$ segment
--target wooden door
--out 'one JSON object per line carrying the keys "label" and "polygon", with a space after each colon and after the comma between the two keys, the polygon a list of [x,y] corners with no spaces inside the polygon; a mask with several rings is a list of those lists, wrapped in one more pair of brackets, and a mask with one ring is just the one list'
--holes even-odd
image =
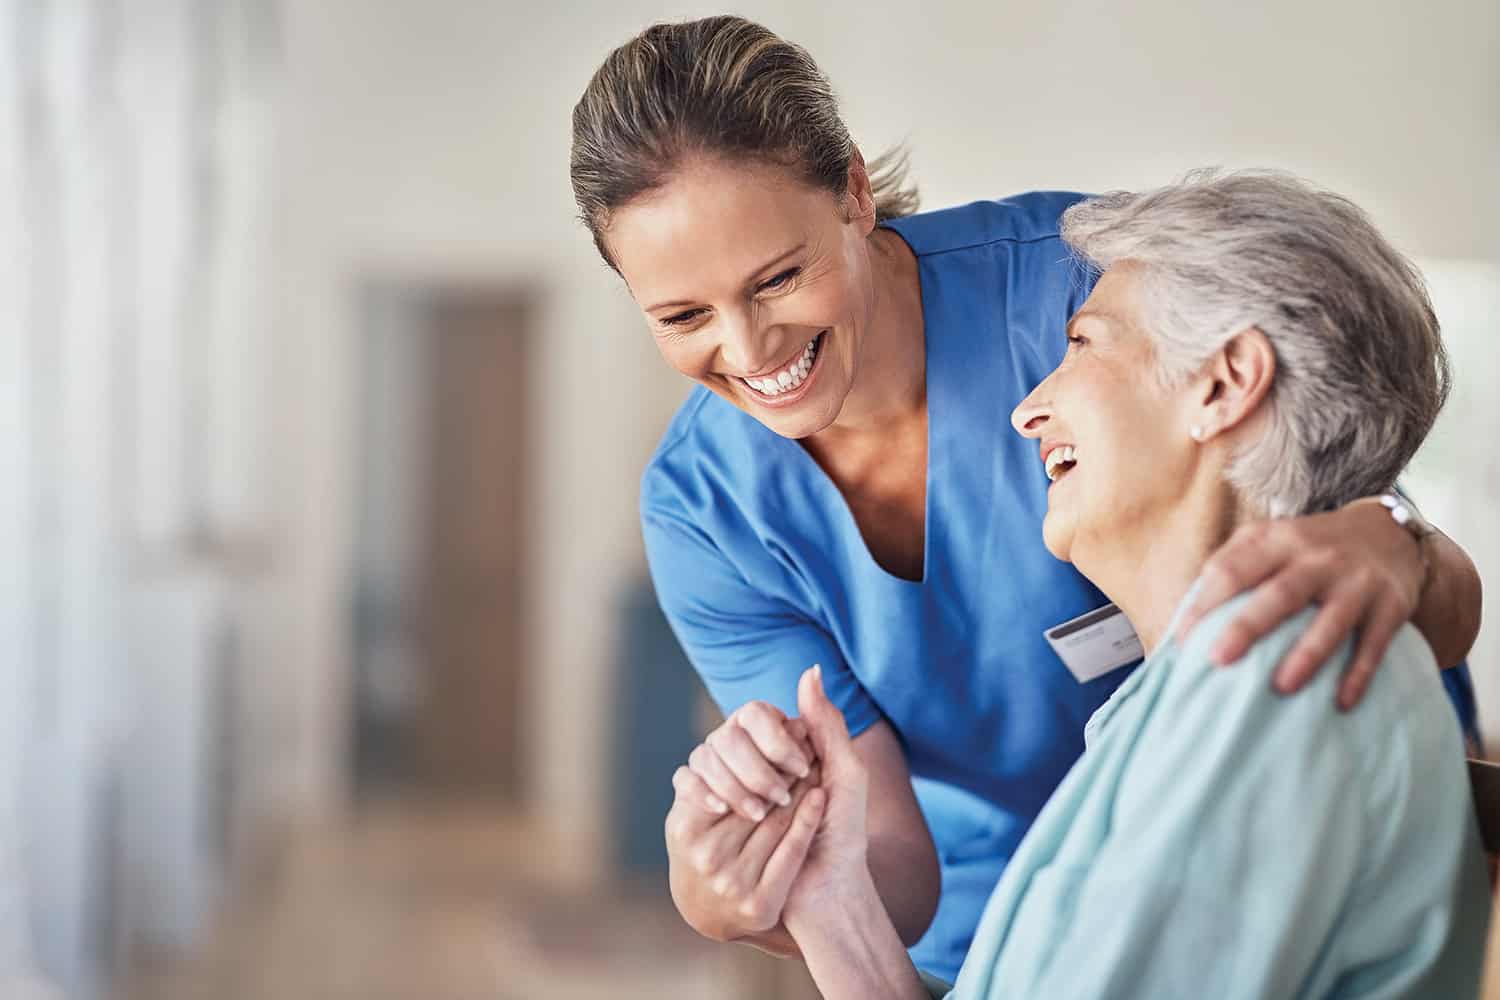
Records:
{"label": "wooden door", "polygon": [[521,301],[489,291],[436,294],[430,316],[429,470],[427,479],[425,584],[420,601],[427,666],[415,732],[417,765],[426,782],[438,789],[516,798],[520,793],[519,714],[523,660],[520,608],[524,529],[523,491],[527,402],[527,311]]}

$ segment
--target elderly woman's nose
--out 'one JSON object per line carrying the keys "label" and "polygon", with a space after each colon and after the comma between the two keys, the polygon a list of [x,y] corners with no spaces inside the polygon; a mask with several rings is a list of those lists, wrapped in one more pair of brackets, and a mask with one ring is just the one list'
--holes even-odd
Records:
{"label": "elderly woman's nose", "polygon": [[1034,391],[1012,411],[1011,420],[1014,429],[1023,436],[1034,437],[1040,436],[1042,428],[1050,418],[1049,408],[1040,395],[1041,385]]}

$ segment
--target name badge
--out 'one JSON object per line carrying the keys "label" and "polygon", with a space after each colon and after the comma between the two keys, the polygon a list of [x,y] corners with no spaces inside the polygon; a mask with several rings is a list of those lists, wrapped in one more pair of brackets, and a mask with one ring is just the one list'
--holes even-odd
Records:
{"label": "name badge", "polygon": [[1080,683],[1085,683],[1142,658],[1144,649],[1133,627],[1117,606],[1112,603],[1044,631],[1044,636],[1055,652]]}

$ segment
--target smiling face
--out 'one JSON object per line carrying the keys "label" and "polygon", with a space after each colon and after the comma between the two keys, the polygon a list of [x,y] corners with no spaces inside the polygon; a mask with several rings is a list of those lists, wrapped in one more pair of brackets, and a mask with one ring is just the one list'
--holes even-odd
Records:
{"label": "smiling face", "polygon": [[1127,262],[1108,270],[1068,326],[1069,345],[1063,361],[1011,414],[1016,431],[1040,442],[1040,456],[1052,479],[1043,531],[1045,543],[1052,554],[1085,569],[1092,554],[1109,551],[1126,539],[1140,539],[1171,520],[1167,516],[1190,490],[1197,463],[1190,433],[1195,389],[1192,381],[1175,390],[1161,387],[1151,342],[1141,323],[1139,272]]}
{"label": "smiling face", "polygon": [[831,425],[842,408],[858,371],[861,344],[873,310],[873,289],[868,238],[875,224],[864,170],[852,169],[847,209],[830,192],[808,185],[787,169],[755,164],[736,165],[708,157],[684,164],[665,185],[613,212],[605,240],[667,363],[788,438],[803,438]]}

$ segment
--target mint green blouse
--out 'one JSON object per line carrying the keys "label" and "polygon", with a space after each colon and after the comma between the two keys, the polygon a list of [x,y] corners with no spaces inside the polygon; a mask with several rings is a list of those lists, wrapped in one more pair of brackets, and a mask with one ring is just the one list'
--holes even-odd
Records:
{"label": "mint green blouse", "polygon": [[1460,733],[1430,650],[1414,628],[1403,626],[1357,710],[1341,713],[1334,692],[1352,654],[1348,641],[1302,693],[1284,698],[1271,691],[1272,670],[1313,619],[1312,608],[1287,621],[1229,669],[1210,665],[1210,644],[1247,598],[1240,597],[1203,619],[1184,645],[1169,637],[1091,718],[1085,730],[1086,749],[1030,828],[991,896],[951,996],[962,1000],[1130,998],[1471,998],[1477,993],[1489,911],[1488,883],[1472,806]]}

